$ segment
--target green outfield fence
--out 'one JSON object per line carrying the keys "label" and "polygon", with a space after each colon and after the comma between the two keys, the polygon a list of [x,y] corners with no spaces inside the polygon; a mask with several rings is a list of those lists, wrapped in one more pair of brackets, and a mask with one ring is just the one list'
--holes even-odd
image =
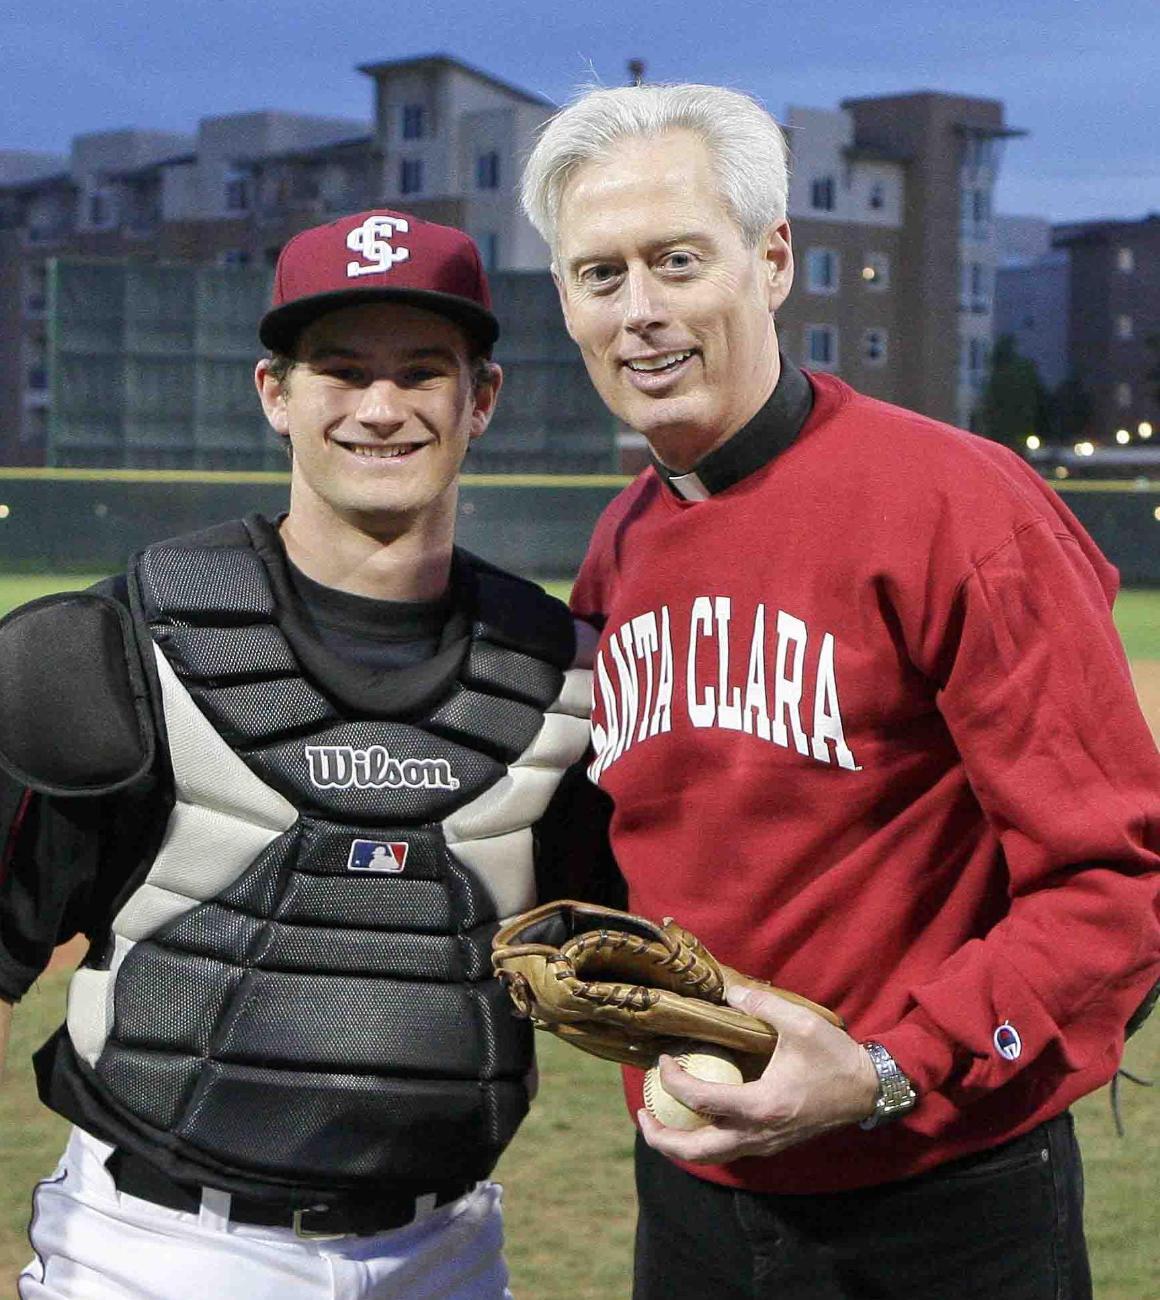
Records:
{"label": "green outfield fence", "polygon": [[[230,472],[0,468],[0,570],[12,571],[108,572],[121,568],[127,556],[152,541],[190,531],[254,511],[275,514],[287,508],[288,476],[281,472],[238,471]],[[600,510],[628,480],[617,475],[464,475],[460,500],[459,539],[464,546],[504,567],[546,578],[573,576]],[[1160,586],[1160,482],[1082,482],[1060,485],[1064,499],[1120,571],[1125,585]]]}

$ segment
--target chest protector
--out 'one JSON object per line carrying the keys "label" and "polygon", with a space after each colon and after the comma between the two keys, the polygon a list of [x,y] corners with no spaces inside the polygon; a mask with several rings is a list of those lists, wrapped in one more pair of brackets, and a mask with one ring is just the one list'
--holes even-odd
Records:
{"label": "chest protector", "polygon": [[353,715],[316,674],[308,676],[285,634],[266,566],[240,530],[238,545],[207,548],[170,543],[145,551],[131,576],[155,655],[176,799],[158,855],[115,915],[109,970],[79,970],[69,991],[68,1032],[77,1055],[90,1066],[107,1101],[145,1135],[196,1161],[251,1177],[345,1185],[483,1178],[509,1142],[527,1109],[532,1053],[530,1027],[515,1018],[489,968],[490,939],[501,921],[535,902],[532,824],[543,814],[564,770],[585,749],[591,672],[579,665],[576,633],[556,603],[480,565],[469,642],[441,687],[408,719]]}

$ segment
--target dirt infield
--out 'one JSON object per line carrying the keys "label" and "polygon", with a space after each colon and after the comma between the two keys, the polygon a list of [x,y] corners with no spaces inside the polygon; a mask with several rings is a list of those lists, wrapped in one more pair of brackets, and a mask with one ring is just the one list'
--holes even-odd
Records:
{"label": "dirt infield", "polygon": [[[1160,660],[1138,660],[1132,664],[1133,677],[1144,713],[1155,736],[1160,744]],[[74,968],[83,957],[86,947],[84,937],[80,937],[57,949],[49,969]]]}

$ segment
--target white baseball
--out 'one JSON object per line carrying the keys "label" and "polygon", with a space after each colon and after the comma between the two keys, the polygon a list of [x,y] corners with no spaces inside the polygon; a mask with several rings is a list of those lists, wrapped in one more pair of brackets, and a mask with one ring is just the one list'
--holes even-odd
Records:
{"label": "white baseball", "polygon": [[[679,1066],[693,1076],[711,1082],[737,1085],[743,1083],[743,1075],[728,1050],[710,1044],[689,1043],[671,1053]],[[668,1127],[684,1130],[692,1130],[711,1124],[714,1118],[691,1109],[671,1095],[664,1087],[660,1077],[659,1066],[654,1065],[646,1073],[644,1084],[644,1100],[646,1108],[653,1117]]]}

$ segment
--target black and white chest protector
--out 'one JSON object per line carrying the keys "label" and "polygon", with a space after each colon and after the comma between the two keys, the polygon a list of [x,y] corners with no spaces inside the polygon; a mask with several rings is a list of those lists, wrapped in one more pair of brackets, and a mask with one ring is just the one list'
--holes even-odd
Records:
{"label": "black and white chest protector", "polygon": [[474,566],[475,608],[468,642],[454,653],[447,679],[405,718],[361,715],[304,666],[286,634],[267,567],[240,524],[235,545],[164,544],[144,552],[131,577],[156,658],[176,800],[158,855],[114,918],[110,968],[78,971],[69,992],[68,1034],[108,1101],[146,1136],[244,1175],[318,1182],[434,1181],[485,1176],[527,1112],[532,1037],[490,974],[489,944],[500,920],[534,903],[533,823],[543,814],[564,770],[586,747],[590,680],[574,629],[558,605],[484,566]]}

